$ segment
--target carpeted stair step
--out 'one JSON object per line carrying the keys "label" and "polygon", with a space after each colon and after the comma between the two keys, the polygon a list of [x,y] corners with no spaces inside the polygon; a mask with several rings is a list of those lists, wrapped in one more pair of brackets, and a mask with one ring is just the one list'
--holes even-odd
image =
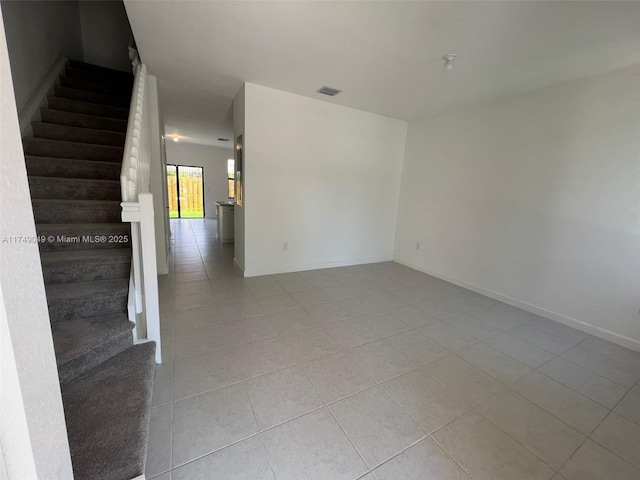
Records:
{"label": "carpeted stair step", "polygon": [[93,92],[61,86],[55,86],[54,89],[55,96],[58,97],[95,104],[112,106],[117,107],[128,107],[130,104],[131,96],[114,96]]}
{"label": "carpeted stair step", "polygon": [[132,331],[134,324],[128,321],[126,314],[111,315],[85,318],[56,323],[52,325],[52,330],[60,383],[66,384],[100,364],[130,347],[133,343]]}
{"label": "carpeted stair step", "polygon": [[48,199],[33,199],[32,204],[36,223],[113,223],[121,221],[121,212],[120,201],[92,200],[70,200]]}
{"label": "carpeted stair step", "polygon": [[121,162],[123,155],[123,148],[121,147],[74,142],[37,138],[24,138],[23,144],[25,155],[34,156],[43,156],[87,160],[91,160]]}
{"label": "carpeted stair step", "polygon": [[53,123],[60,125],[65,125],[116,132],[125,133],[127,128],[127,124],[126,120],[107,118],[100,116],[71,112],[60,110],[54,110],[47,108],[42,108],[40,111],[42,122]]}
{"label": "carpeted stair step", "polygon": [[45,286],[49,308],[50,319],[51,323],[81,318],[122,313],[126,311],[128,292],[129,278],[117,279],[47,285]]}
{"label": "carpeted stair step", "polygon": [[91,179],[30,176],[28,178],[32,199],[57,199],[80,200],[120,200],[121,196],[120,182],[116,180],[109,180]]}
{"label": "carpeted stair step", "polygon": [[115,180],[119,181],[121,170],[121,164],[114,162],[105,162],[90,160],[85,160],[32,156],[27,156],[26,161],[27,171],[30,176],[51,177],[77,178],[107,180]]}
{"label": "carpeted stair step", "polygon": [[35,138],[41,138],[59,140],[89,144],[105,145],[123,147],[125,142],[125,135],[124,133],[80,127],[64,125],[59,125],[54,123],[38,122],[32,122],[33,134]]}
{"label": "carpeted stair step", "polygon": [[84,79],[65,76],[61,76],[59,80],[60,86],[103,94],[120,97],[131,97],[132,89],[128,86],[120,86],[93,80]]}
{"label": "carpeted stair step", "polygon": [[44,240],[38,243],[41,252],[51,252],[96,249],[129,249],[130,243],[130,223],[89,223],[85,224],[36,224],[37,236]]}
{"label": "carpeted stair step", "polygon": [[126,121],[128,117],[128,108],[115,107],[106,105],[101,105],[79,101],[72,100],[64,98],[49,96],[47,100],[48,106],[51,109],[72,112],[104,117],[124,120]]}
{"label": "carpeted stair step", "polygon": [[131,254],[129,249],[122,248],[118,249],[73,250],[53,252],[41,252],[41,261],[45,284],[84,282],[121,278],[128,278],[130,274]]}
{"label": "carpeted stair step", "polygon": [[103,480],[132,479],[143,475],[146,458],[148,432],[155,365],[154,359],[155,343],[145,343],[131,347],[63,387],[62,392],[75,480]]}

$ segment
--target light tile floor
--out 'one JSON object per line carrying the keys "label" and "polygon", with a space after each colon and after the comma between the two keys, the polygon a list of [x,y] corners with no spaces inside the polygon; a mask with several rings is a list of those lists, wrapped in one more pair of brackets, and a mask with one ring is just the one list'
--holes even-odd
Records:
{"label": "light tile floor", "polygon": [[206,220],[172,220],[171,273],[160,280],[164,364],[157,366],[146,475],[157,480],[342,480],[436,479],[441,480],[640,480],[640,354],[392,262],[247,278],[242,278],[232,267],[233,247],[215,241],[216,221]]}

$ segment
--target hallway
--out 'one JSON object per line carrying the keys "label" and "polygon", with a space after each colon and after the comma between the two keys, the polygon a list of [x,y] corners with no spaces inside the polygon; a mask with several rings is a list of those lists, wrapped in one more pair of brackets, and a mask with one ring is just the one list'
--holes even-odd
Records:
{"label": "hallway", "polygon": [[233,269],[233,244],[220,244],[215,238],[215,220],[172,220],[171,273],[159,279],[164,364],[157,365],[146,476],[158,480],[304,480],[393,480],[397,479],[480,480],[570,480],[605,479],[630,480],[640,478],[640,354],[392,262],[247,278]]}

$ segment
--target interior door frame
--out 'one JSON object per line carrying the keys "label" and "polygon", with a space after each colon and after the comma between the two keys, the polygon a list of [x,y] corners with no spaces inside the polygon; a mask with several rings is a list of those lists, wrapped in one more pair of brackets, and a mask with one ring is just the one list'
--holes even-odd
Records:
{"label": "interior door frame", "polygon": [[178,219],[182,219],[181,213],[180,190],[179,169],[180,167],[199,168],[202,172],[201,176],[202,186],[202,201],[203,217],[201,218],[206,218],[205,185],[204,166],[191,165],[167,164],[166,167],[176,167],[176,192],[178,211]]}

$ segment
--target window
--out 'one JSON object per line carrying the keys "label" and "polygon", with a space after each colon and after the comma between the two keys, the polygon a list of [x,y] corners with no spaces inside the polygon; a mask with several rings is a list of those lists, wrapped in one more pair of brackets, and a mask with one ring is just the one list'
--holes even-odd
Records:
{"label": "window", "polygon": [[234,159],[228,159],[227,163],[228,181],[228,198],[235,198],[235,171],[234,173],[235,164]]}

